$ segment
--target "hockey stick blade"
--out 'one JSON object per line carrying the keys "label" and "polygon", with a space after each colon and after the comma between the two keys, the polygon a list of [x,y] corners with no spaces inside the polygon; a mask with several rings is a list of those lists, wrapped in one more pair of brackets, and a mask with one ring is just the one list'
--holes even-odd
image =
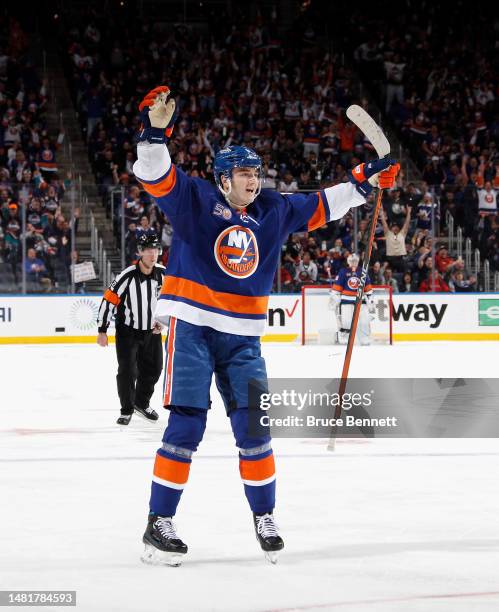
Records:
{"label": "hockey stick blade", "polygon": [[357,105],[350,105],[346,111],[346,115],[363,133],[369,140],[376,151],[379,158],[382,158],[390,154],[390,145],[386,137],[381,129],[369,114],[361,107]]}

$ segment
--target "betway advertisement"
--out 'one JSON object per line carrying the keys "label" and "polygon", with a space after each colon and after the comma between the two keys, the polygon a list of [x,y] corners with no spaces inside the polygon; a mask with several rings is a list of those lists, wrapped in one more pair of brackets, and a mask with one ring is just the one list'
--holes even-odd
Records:
{"label": "betway advertisement", "polygon": [[[393,299],[392,319],[394,341],[449,340],[499,340],[499,293],[477,294],[394,294]],[[5,296],[0,296],[0,343],[57,342],[94,342],[97,333],[96,320],[101,297],[89,295],[75,296]],[[301,341],[302,317],[302,298],[300,294],[271,295],[269,303],[267,326],[263,341],[297,342]],[[115,331],[111,327],[109,331],[111,337]],[[323,307],[328,308],[326,298]]]}

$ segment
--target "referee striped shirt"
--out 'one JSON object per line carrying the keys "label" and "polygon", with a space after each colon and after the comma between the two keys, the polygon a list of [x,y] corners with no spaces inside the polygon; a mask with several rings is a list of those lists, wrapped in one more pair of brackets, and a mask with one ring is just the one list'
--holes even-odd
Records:
{"label": "referee striped shirt", "polygon": [[99,310],[97,323],[99,332],[106,332],[113,316],[116,312],[116,324],[123,324],[138,330],[151,330],[154,323],[154,312],[165,272],[165,267],[159,264],[155,265],[150,275],[146,275],[140,270],[139,263],[126,268],[115,278],[104,294]]}

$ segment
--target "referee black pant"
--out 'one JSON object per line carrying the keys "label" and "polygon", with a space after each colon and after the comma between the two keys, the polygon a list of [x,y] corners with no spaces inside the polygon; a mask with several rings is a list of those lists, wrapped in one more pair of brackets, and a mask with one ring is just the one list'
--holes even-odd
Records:
{"label": "referee black pant", "polygon": [[147,408],[156,383],[161,375],[163,364],[162,334],[153,334],[152,331],[139,330],[120,324],[116,329],[116,350],[118,362],[117,387],[121,405],[121,415],[127,415],[132,414],[135,406],[142,408]]}

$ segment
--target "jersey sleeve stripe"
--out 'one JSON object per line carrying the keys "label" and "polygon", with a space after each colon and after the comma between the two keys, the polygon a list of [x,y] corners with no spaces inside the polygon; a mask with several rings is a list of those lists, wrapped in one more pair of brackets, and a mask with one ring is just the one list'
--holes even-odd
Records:
{"label": "jersey sleeve stripe", "polygon": [[317,207],[313,215],[310,219],[308,223],[308,231],[312,231],[324,225],[327,221],[326,210],[324,205],[324,201],[322,197],[320,192],[317,193],[318,200]]}
{"label": "jersey sleeve stripe", "polygon": [[106,301],[111,303],[116,306],[120,304],[121,301],[118,295],[112,291],[108,289],[105,292],[103,297]]}
{"label": "jersey sleeve stripe", "polygon": [[176,182],[176,170],[174,165],[160,178],[150,182],[136,177],[143,186],[146,192],[155,197],[161,197],[166,195],[174,189]]}
{"label": "jersey sleeve stripe", "polygon": [[172,295],[222,310],[241,314],[266,315],[268,303],[268,296],[249,296],[232,294],[223,292],[215,291],[202,284],[179,277],[170,276],[166,276],[163,282],[161,293],[165,295]]}

